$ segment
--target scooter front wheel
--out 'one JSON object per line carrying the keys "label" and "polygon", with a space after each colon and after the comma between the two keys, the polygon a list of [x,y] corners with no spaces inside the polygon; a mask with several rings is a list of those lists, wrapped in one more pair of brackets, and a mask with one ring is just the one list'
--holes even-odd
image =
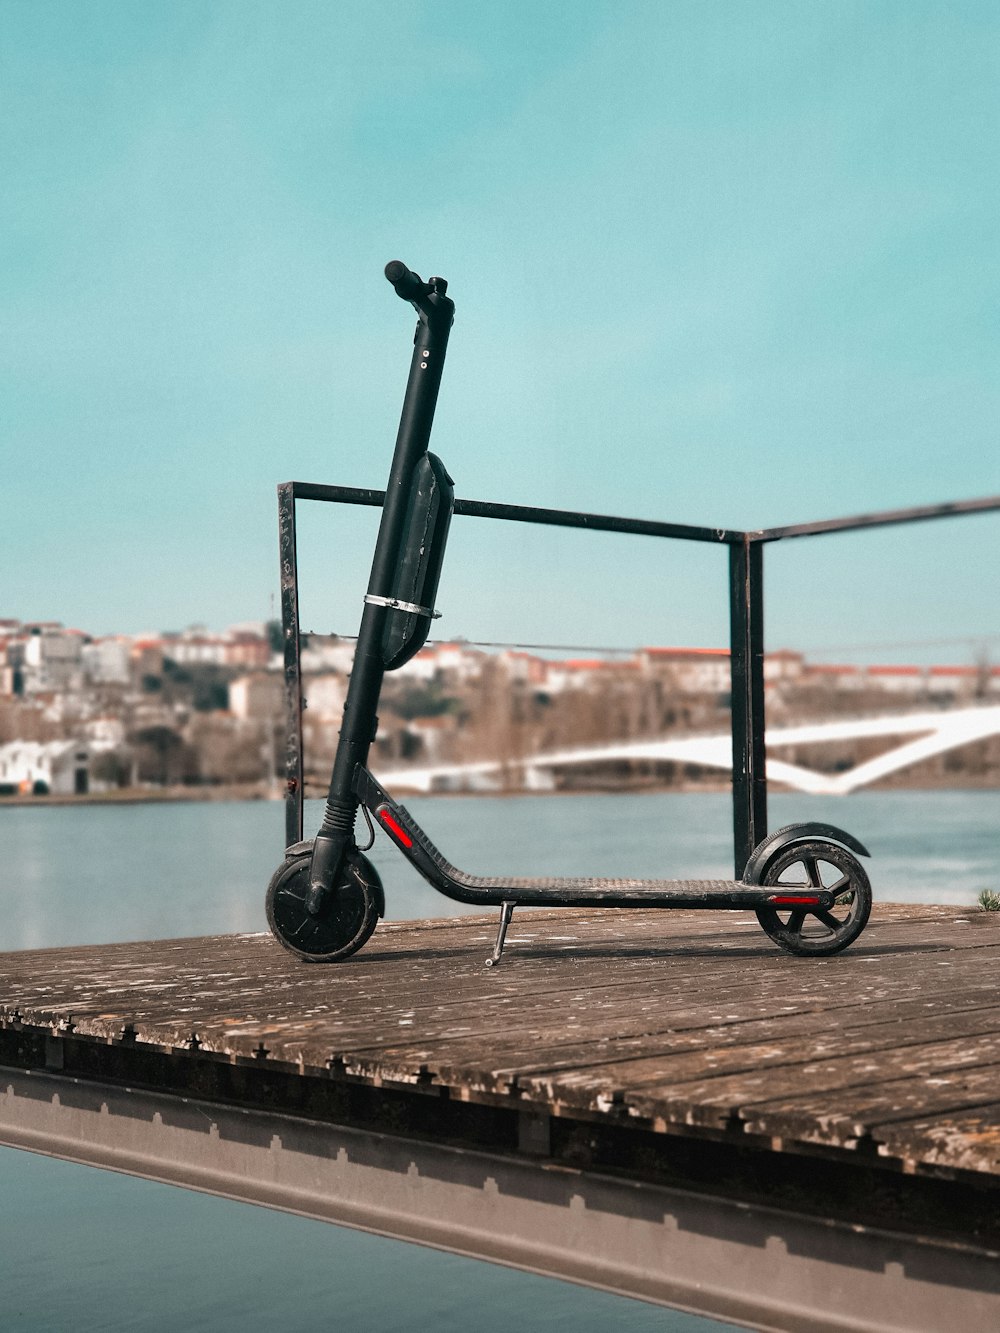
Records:
{"label": "scooter front wheel", "polygon": [[765,867],[758,882],[794,893],[822,889],[835,895],[833,905],[827,910],[794,906],[786,908],[761,908],[756,913],[759,923],[770,938],[784,950],[802,956],[827,956],[845,949],[860,935],[868,921],[872,904],[872,890],[864,868],[850,851],[834,842],[813,839],[794,843],[781,849]]}
{"label": "scooter front wheel", "polygon": [[267,921],[273,934],[283,947],[300,958],[312,962],[334,962],[346,958],[361,948],[373,933],[379,917],[379,906],[383,899],[381,883],[371,861],[356,851],[345,860],[339,879],[321,911],[314,916],[306,908],[312,854],[307,852],[286,859],[271,879],[266,896]]}

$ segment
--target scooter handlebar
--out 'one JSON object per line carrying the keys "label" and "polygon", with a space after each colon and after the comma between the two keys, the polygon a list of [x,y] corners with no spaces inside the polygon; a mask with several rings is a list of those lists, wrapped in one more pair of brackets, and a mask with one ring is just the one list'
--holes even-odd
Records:
{"label": "scooter handlebar", "polygon": [[398,296],[415,307],[423,320],[435,325],[450,325],[454,316],[454,304],[446,295],[448,283],[441,277],[432,277],[427,283],[400,261],[394,260],[385,266],[385,276],[393,286]]}
{"label": "scooter handlebar", "polygon": [[385,276],[402,299],[413,302],[427,295],[430,289],[428,285],[423,282],[418,275],[410,270],[402,261],[395,260],[389,262],[385,268]]}

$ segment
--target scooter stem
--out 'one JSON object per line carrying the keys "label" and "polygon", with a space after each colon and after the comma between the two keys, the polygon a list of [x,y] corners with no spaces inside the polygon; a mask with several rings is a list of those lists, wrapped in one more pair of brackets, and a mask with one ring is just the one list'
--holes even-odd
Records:
{"label": "scooter stem", "polygon": [[[432,278],[426,283],[398,260],[386,265],[385,275],[401,298],[411,302],[418,315],[412,358],[368,586],[369,599],[391,599],[406,522],[408,497],[414,468],[427,451],[454,310],[445,279]],[[351,844],[358,802],[353,789],[356,767],[365,765],[377,728],[377,709],[385,668],[381,642],[389,608],[377,600],[366,600],[361,622],[323,821],[315,841],[310,869],[309,912],[317,914],[338,875],[345,852]]]}

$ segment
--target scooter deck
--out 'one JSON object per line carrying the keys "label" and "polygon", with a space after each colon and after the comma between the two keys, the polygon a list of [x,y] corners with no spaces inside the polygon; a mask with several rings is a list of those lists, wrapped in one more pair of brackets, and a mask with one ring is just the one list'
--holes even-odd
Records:
{"label": "scooter deck", "polygon": [[442,894],[468,904],[494,905],[508,900],[518,906],[591,906],[735,909],[760,908],[791,897],[803,905],[829,907],[833,895],[811,886],[758,886],[735,880],[699,880],[677,879],[649,880],[627,878],[478,876],[467,873],[448,861],[404,806],[396,804],[365,769],[358,781],[359,794],[378,822],[414,866]]}

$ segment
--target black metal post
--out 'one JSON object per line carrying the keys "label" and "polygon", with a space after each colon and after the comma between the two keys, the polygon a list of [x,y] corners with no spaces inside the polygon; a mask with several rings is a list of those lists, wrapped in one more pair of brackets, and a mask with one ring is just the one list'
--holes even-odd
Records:
{"label": "black metal post", "polygon": [[729,546],[731,668],[731,714],[733,761],[733,819],[735,876],[741,878],[750,854],[767,833],[767,801],[765,739],[763,599],[763,546],[747,534],[742,541]]}
{"label": "black metal post", "polygon": [[284,666],[286,783],[285,808],[285,845],[290,846],[302,840],[303,829],[304,775],[302,744],[302,703],[300,629],[298,603],[297,558],[294,483],[286,483],[278,486],[279,538],[282,630]]}

